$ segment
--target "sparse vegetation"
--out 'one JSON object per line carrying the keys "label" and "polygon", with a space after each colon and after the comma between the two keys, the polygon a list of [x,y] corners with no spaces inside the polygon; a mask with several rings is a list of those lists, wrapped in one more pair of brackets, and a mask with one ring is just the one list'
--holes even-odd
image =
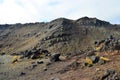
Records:
{"label": "sparse vegetation", "polygon": [[[63,18],[59,18],[50,22],[44,23],[30,23],[24,24],[4,25],[0,25],[0,80],[18,80],[16,79],[23,80],[39,80],[37,79],[44,80],[52,79],[63,80],[107,80],[105,79],[111,80],[115,80],[116,76],[118,80],[120,80],[119,75],[120,71],[119,66],[120,68],[120,57],[120,25],[113,25],[108,22],[99,20],[96,18],[92,18],[84,17],[77,20],[71,20]],[[106,72],[107,69],[111,69],[107,71]]]}

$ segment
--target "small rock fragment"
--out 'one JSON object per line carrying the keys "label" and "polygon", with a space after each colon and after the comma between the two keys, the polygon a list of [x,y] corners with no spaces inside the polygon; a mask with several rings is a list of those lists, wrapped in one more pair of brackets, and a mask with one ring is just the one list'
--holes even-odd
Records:
{"label": "small rock fragment", "polygon": [[47,71],[47,68],[45,67],[42,69],[45,71]]}
{"label": "small rock fragment", "polygon": [[51,80],[60,80],[60,79],[56,77],[52,77],[52,78],[49,79]]}
{"label": "small rock fragment", "polygon": [[27,73],[21,72],[20,75],[21,76],[25,75]]}
{"label": "small rock fragment", "polygon": [[41,61],[37,61],[37,64],[43,64],[45,62]]}

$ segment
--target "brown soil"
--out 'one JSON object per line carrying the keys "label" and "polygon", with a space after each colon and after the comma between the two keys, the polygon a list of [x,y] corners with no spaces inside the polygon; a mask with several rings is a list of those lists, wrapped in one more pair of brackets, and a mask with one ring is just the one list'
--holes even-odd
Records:
{"label": "brown soil", "polygon": [[[0,80],[49,80],[54,77],[55,78],[59,78],[61,80],[94,80],[92,79],[96,77],[100,80],[101,80],[101,78],[105,70],[110,69],[116,70],[119,74],[120,72],[120,62],[119,64],[120,60],[120,53],[114,52],[110,52],[106,54],[104,53],[99,53],[102,54],[108,58],[110,59],[110,61],[105,63],[106,64],[101,65],[97,63],[92,66],[93,67],[88,67],[83,65],[84,59],[83,55],[75,56],[71,58],[64,61],[61,61],[55,62],[47,66],[46,67],[44,62],[44,64],[39,64],[34,68],[29,68],[35,64],[36,60],[31,60],[27,59],[20,62],[18,62],[15,64],[8,63],[0,64]],[[68,66],[75,62],[76,62],[80,65],[76,66]],[[47,70],[44,69],[46,68]],[[24,74],[21,73],[26,73]]]}

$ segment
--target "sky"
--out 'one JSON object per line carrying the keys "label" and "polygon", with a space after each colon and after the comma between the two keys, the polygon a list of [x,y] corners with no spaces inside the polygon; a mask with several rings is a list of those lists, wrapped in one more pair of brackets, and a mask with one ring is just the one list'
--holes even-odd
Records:
{"label": "sky", "polygon": [[102,20],[109,21],[111,23],[116,24],[120,24],[120,0],[0,0],[0,24],[10,24],[21,23],[38,22],[47,22],[53,20],[57,18],[64,17],[66,18],[75,20],[85,16],[91,17],[95,17]]}

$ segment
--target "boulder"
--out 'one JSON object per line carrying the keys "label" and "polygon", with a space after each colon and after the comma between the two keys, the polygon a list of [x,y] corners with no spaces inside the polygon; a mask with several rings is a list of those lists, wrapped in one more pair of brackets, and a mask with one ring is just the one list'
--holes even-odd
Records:
{"label": "boulder", "polygon": [[62,61],[66,60],[68,58],[65,56],[59,56],[59,59]]}
{"label": "boulder", "polygon": [[97,56],[90,56],[90,60],[91,59],[93,63],[97,63],[99,61],[99,57]]}
{"label": "boulder", "polygon": [[105,61],[100,59],[98,63],[98,64],[102,65],[106,63]]}
{"label": "boulder", "polygon": [[60,57],[60,53],[53,53],[50,58],[50,59],[51,62],[55,62],[60,60],[59,57]]}
{"label": "boulder", "polygon": [[87,56],[85,60],[85,64],[83,65],[91,67],[93,64],[98,63],[100,59],[99,60],[99,56],[93,55],[91,56]]}

